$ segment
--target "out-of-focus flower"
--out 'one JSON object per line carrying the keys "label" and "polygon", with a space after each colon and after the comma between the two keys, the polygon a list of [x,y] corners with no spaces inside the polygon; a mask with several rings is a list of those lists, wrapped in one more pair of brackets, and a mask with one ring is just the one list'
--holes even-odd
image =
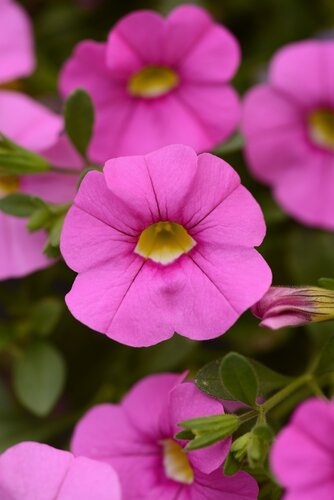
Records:
{"label": "out-of-focus flower", "polygon": [[[55,165],[62,167],[81,167],[81,161],[66,137],[61,134],[63,127],[63,122],[62,118],[23,94],[11,91],[2,90],[0,94],[0,130],[18,144],[41,154]],[[47,239],[46,234],[42,231],[30,234],[26,228],[26,220],[7,215],[0,212],[0,280],[15,277],[23,276],[39,269],[46,267],[52,263],[42,252]],[[58,203],[66,202],[72,199],[76,191],[77,175],[52,173],[21,176],[0,176],[0,197],[16,192],[22,192],[39,196],[49,202]]]}
{"label": "out-of-focus flower", "polygon": [[255,316],[261,319],[260,325],[266,327],[273,329],[277,329],[288,326],[295,326],[334,319],[334,291],[318,287],[304,287],[300,288],[286,287],[271,287],[261,300],[252,307],[252,311]]}
{"label": "out-of-focus flower", "polygon": [[35,61],[32,30],[30,21],[25,11],[18,3],[11,0],[0,0],[0,84],[8,82],[17,78],[30,75],[34,69],[35,65]]}
{"label": "out-of-focus flower", "polygon": [[228,84],[239,64],[240,53],[237,41],[227,29],[213,22],[207,12],[196,6],[187,5],[175,8],[165,20],[158,14],[149,10],[134,12],[120,20],[110,32],[107,43],[97,43],[93,41],[84,41],[79,44],[63,69],[60,80],[61,91],[65,96],[78,87],[84,88],[90,93],[96,108],[95,131],[90,149],[90,155],[93,160],[102,163],[112,157],[135,154],[144,154],[172,143],[181,143],[190,145],[197,151],[207,150],[227,138],[236,127],[239,120],[239,102],[236,93]]}
{"label": "out-of-focus flower", "polygon": [[87,174],[66,218],[61,239],[61,251],[68,265],[79,274],[66,299],[69,309],[78,320],[122,343],[134,346],[151,345],[171,337],[175,331],[192,339],[201,340],[216,337],[226,331],[244,311],[256,302],[270,288],[271,272],[265,261],[253,247],[261,243],[265,233],[265,225],[262,212],[251,194],[241,185],[239,176],[226,162],[210,154],[197,155],[189,146],[173,145],[144,156],[118,158],[107,162],[103,173],[95,171]]}
{"label": "out-of-focus flower", "polygon": [[185,443],[173,437],[179,430],[177,422],[198,416],[222,414],[224,411],[221,403],[199,391],[192,382],[181,383],[183,377],[166,373],[145,378],[136,384],[118,405],[104,404],[91,409],[81,420],[76,427],[72,441],[72,450],[75,455],[81,455],[110,463],[119,474],[124,496],[127,500],[148,499],[158,499],[171,500],[177,498],[181,500],[219,499],[230,500],[237,498],[257,499],[258,488],[254,479],[243,471],[231,477],[224,477],[221,466],[229,450],[230,439],[200,450],[185,453],[183,449]]}
{"label": "out-of-focus flower", "polygon": [[295,412],[290,422],[278,435],[271,452],[271,467],[278,480],[286,489],[285,500],[328,500],[334,498],[334,478],[333,474],[334,464],[334,442],[333,437],[334,415],[334,402],[312,398],[300,405]]}
{"label": "out-of-focus flower", "polygon": [[275,199],[286,211],[302,223],[327,229],[334,229],[334,93],[333,89],[334,69],[334,42],[326,40],[312,40],[292,44],[285,47],[276,54],[270,66],[268,84],[257,86],[249,92],[245,99],[243,123],[242,127],[246,140],[246,156],[251,170],[257,178],[272,187]]}
{"label": "out-of-focus flower", "polygon": [[23,442],[10,448],[0,456],[0,494],[1,500],[121,500],[119,480],[114,470],[110,465],[83,457],[74,457],[71,453],[53,448],[47,445],[33,442]]}

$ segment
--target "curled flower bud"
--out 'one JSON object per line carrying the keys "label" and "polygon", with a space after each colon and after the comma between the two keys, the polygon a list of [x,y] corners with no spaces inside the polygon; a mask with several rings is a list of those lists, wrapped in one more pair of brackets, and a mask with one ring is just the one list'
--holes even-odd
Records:
{"label": "curled flower bud", "polygon": [[289,288],[287,287],[271,287],[259,302],[253,306],[252,311],[255,316],[261,319],[260,325],[272,329],[278,329],[283,327],[300,325],[334,319],[334,290],[329,290],[318,287]]}

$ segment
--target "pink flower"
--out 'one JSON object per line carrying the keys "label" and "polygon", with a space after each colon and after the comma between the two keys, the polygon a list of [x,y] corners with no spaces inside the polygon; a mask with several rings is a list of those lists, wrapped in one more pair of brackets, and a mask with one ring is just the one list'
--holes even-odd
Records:
{"label": "pink flower", "polygon": [[286,489],[285,500],[328,500],[334,498],[334,444],[333,437],[334,415],[334,403],[319,399],[310,399],[299,406],[295,412],[290,422],[278,435],[271,452],[271,467],[278,480]]}
{"label": "pink flower", "polygon": [[[62,167],[81,167],[81,161],[66,138],[61,135],[63,124],[61,117],[55,114],[25,95],[16,92],[2,90],[0,94],[0,130],[18,144],[41,154],[56,165]],[[26,226],[27,220],[6,215],[0,212],[0,239],[2,243],[0,247],[0,280],[25,275],[48,266],[53,262],[42,253],[46,240],[46,234],[41,231],[29,235]],[[39,196],[50,202],[61,203],[72,199],[76,191],[77,175],[49,173],[35,175],[21,176],[0,176],[0,197],[19,191]]]}
{"label": "pink flower", "polygon": [[262,212],[251,194],[241,185],[239,176],[226,162],[210,154],[197,155],[189,146],[172,145],[145,156],[118,158],[107,162],[103,174],[94,170],[86,176],[65,221],[61,239],[61,251],[68,265],[79,274],[66,300],[69,309],[78,320],[120,342],[134,346],[151,345],[171,337],[175,331],[192,339],[201,340],[216,337],[226,331],[243,312],[263,296],[272,281],[269,267],[253,247],[260,244],[265,234],[265,226]]}
{"label": "pink flower", "polygon": [[5,83],[14,79],[30,75],[34,69],[35,65],[35,61],[32,30],[30,21],[24,9],[16,2],[9,0],[0,0],[0,83]]}
{"label": "pink flower", "polygon": [[74,457],[71,453],[59,450],[46,445],[33,442],[23,442],[10,448],[0,456],[0,494],[1,500],[120,500],[121,496],[118,477],[110,465],[83,457]]}
{"label": "pink flower", "polygon": [[107,43],[84,41],[77,46],[73,55],[66,63],[60,78],[60,90],[65,96],[78,87],[85,88],[90,94],[96,106],[95,133],[91,144],[90,155],[94,160],[102,163],[112,157],[135,154],[145,154],[166,145],[173,143],[182,143],[190,145],[197,151],[207,150],[227,138],[236,127],[239,119],[239,102],[235,92],[228,84],[238,67],[240,56],[238,42],[226,28],[215,23],[203,9],[190,5],[175,8],[165,20],[155,12],[147,10],[132,13],[120,20],[110,32]]}
{"label": "pink flower", "polygon": [[204,498],[214,500],[219,499],[230,500],[239,498],[256,500],[258,491],[257,484],[248,474],[242,472],[230,477],[224,477],[221,466],[229,450],[230,438],[207,448],[186,453],[183,451],[184,441],[175,440],[174,436],[179,430],[177,423],[186,419],[201,416],[220,414],[224,412],[222,404],[199,391],[193,383],[181,383],[184,377],[171,374],[161,374],[147,377],[136,384],[118,405],[104,404],[91,409],[81,420],[76,427],[72,441],[72,450],[75,455],[82,455],[111,464],[119,474],[124,496],[127,500],[154,500],[158,499],[169,500],[199,500]]}
{"label": "pink flower", "polygon": [[304,224],[330,229],[334,229],[334,94],[333,90],[334,72],[334,42],[326,40],[312,40],[292,44],[280,50],[275,56],[270,66],[268,84],[256,86],[246,97],[244,108],[243,129],[246,139],[246,154],[251,170],[257,178],[272,187],[275,199],[286,211]]}
{"label": "pink flower", "polygon": [[334,291],[325,289],[318,287],[289,288],[285,287],[271,287],[261,300],[252,307],[252,311],[255,316],[261,319],[260,325],[274,330],[288,326],[295,326],[334,319]]}

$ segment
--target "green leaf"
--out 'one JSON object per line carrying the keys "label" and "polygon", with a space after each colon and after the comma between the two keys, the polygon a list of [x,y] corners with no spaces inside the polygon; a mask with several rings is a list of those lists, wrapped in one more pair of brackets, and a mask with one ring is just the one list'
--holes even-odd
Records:
{"label": "green leaf", "polygon": [[237,461],[232,453],[230,452],[227,457],[224,463],[224,474],[227,476],[231,476],[233,475],[241,469],[241,463]]}
{"label": "green leaf", "polygon": [[35,211],[46,205],[40,198],[22,193],[15,193],[4,197],[0,199],[0,211],[18,217],[28,217],[32,215]]}
{"label": "green leaf", "polygon": [[252,359],[248,359],[252,366],[256,374],[257,379],[259,384],[259,395],[265,396],[278,389],[282,388],[293,380],[293,378],[279,373],[272,370],[261,363]]}
{"label": "green leaf", "polygon": [[64,114],[66,131],[71,141],[79,153],[84,157],[86,157],[86,152],[92,134],[94,121],[94,109],[92,101],[88,93],[82,89],[78,89],[69,95],[69,96],[65,104]]}
{"label": "green leaf", "polygon": [[329,290],[334,290],[334,279],[328,278],[321,278],[317,280],[320,287]]}
{"label": "green leaf", "polygon": [[187,430],[183,430],[177,433],[175,436],[176,439],[185,440],[191,440],[195,438],[195,436],[191,430],[185,429]]}
{"label": "green leaf", "polygon": [[209,446],[230,436],[236,431],[239,426],[238,418],[234,425],[227,426],[223,426],[214,430],[211,432],[206,432],[197,436],[197,437],[188,443],[185,448],[186,451],[191,451]]}
{"label": "green leaf", "polygon": [[334,334],[325,343],[319,354],[318,360],[315,366],[314,373],[317,375],[322,375],[330,372],[334,372]]}
{"label": "green leaf", "polygon": [[220,375],[223,384],[232,395],[238,400],[250,406],[255,407],[256,405],[256,400],[258,393],[258,382],[255,371],[251,363],[243,356],[233,352],[226,355],[223,359],[220,366]]}
{"label": "green leaf", "polygon": [[39,302],[33,307],[31,315],[31,331],[35,332],[42,336],[46,336],[50,334],[54,329],[63,311],[63,305],[62,301],[56,298],[45,298]]}
{"label": "green leaf", "polygon": [[45,342],[40,342],[31,346],[24,352],[23,356],[17,359],[13,368],[13,384],[15,393],[20,402],[33,413],[39,416],[44,416],[48,414],[53,407],[62,392],[65,380],[65,363],[59,351],[51,345]]}
{"label": "green leaf", "polygon": [[222,144],[218,146],[218,147],[214,149],[213,154],[218,155],[223,155],[227,153],[232,153],[238,151],[242,149],[244,145],[244,139],[240,132],[236,132],[235,134]]}
{"label": "green leaf", "polygon": [[235,426],[239,426],[239,420],[237,416],[232,414],[222,414],[220,415],[214,415],[210,416],[193,418],[179,423],[178,425],[187,429],[194,431],[205,431],[215,429],[222,426],[226,427]]}
{"label": "green leaf", "polygon": [[50,170],[50,164],[43,158],[28,151],[26,152],[0,152],[0,175],[14,175],[33,174]]}
{"label": "green leaf", "polygon": [[224,386],[221,380],[219,373],[219,369],[221,360],[215,360],[203,366],[197,373],[195,378],[195,382],[198,388],[207,394],[213,397],[220,399],[231,400],[235,400],[235,397],[230,394]]}

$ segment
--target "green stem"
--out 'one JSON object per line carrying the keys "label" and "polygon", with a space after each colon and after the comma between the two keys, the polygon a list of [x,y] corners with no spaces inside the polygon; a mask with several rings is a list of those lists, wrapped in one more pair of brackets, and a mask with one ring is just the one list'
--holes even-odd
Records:
{"label": "green stem", "polygon": [[267,412],[283,401],[292,394],[305,384],[309,384],[313,380],[313,376],[310,374],[305,374],[295,380],[289,384],[270,398],[264,403],[260,406],[264,412]]}

